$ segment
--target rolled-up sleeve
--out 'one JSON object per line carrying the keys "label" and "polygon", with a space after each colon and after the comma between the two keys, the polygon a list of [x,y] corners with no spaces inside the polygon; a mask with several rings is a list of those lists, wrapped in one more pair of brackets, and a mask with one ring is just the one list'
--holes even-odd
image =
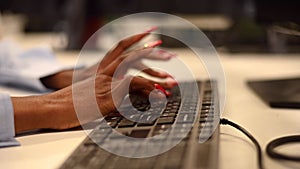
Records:
{"label": "rolled-up sleeve", "polygon": [[14,118],[14,114],[13,107],[10,96],[7,94],[0,93],[0,147],[13,146],[21,145],[15,140],[14,135],[15,137]]}

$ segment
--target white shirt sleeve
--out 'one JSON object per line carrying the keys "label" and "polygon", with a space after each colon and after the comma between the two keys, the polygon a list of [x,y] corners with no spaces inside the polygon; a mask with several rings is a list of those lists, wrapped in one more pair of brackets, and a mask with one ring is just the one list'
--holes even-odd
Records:
{"label": "white shirt sleeve", "polygon": [[33,48],[29,50],[25,50],[21,49],[18,45],[10,41],[0,41],[0,84],[17,87],[25,89],[28,89],[39,92],[48,92],[49,90],[44,86],[40,80],[40,78],[56,73],[63,70],[73,69],[73,66],[67,66],[60,63],[56,58],[53,52],[49,48],[43,47]]}
{"label": "white shirt sleeve", "polygon": [[19,142],[16,141],[14,137],[15,136],[14,119],[14,114],[13,107],[10,96],[8,94],[4,94],[0,93],[0,147],[15,146],[20,145]]}

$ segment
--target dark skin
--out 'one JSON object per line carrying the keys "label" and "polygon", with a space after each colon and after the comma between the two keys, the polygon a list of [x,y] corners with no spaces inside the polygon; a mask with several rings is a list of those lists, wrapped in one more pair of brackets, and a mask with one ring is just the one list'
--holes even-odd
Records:
{"label": "dark skin", "polygon": [[[69,70],[60,72],[41,79],[45,86],[57,90],[52,93],[38,96],[16,97],[11,97],[14,109],[15,129],[16,133],[29,130],[46,128],[55,129],[66,129],[78,126],[80,125],[74,108],[74,104],[72,88],[79,92],[80,97],[78,97],[79,101],[85,103],[90,103],[89,100],[95,98],[103,117],[109,113],[116,111],[116,106],[120,105],[126,94],[125,87],[130,85],[129,92],[139,92],[146,96],[155,89],[154,83],[158,83],[165,88],[170,88],[176,84],[175,80],[167,82],[160,83],[141,77],[127,77],[114,79],[113,75],[119,66],[124,74],[129,68],[147,67],[141,62],[141,58],[157,60],[168,60],[174,56],[171,54],[165,54],[160,58],[160,52],[156,52],[149,48],[140,49],[128,52],[127,49],[140,40],[149,34],[149,30],[147,32],[136,35],[123,40],[111,51],[105,57],[101,62],[99,67],[98,63],[88,68],[82,69],[78,71],[78,76],[77,80],[72,87],[73,70]],[[145,69],[144,72],[155,77],[164,78],[171,77],[167,73],[159,72],[152,69]],[[96,113],[89,113],[83,118],[81,122],[88,122],[100,116]],[[94,96],[87,95],[86,89],[93,87],[95,91]],[[91,106],[87,104],[78,104],[85,109]],[[156,97],[164,97],[161,92],[156,92]],[[116,100],[112,100],[112,93],[118,96]],[[124,60],[126,64],[121,65]]]}
{"label": "dark skin", "polygon": [[[127,38],[119,42],[117,46],[109,52],[106,55],[99,65],[99,63],[87,68],[79,70],[78,74],[80,74],[81,79],[77,80],[82,80],[87,78],[91,76],[97,71],[101,72],[108,65],[115,60],[121,56],[129,48],[134,44],[138,42],[145,37],[151,32],[147,31],[146,32]],[[47,87],[51,89],[57,89],[55,90],[61,89],[68,86],[72,84],[73,72],[73,70],[66,70],[57,73],[53,75],[48,76],[41,79],[42,83]],[[146,69],[142,71],[152,76],[160,78],[165,78],[170,77],[170,75],[164,72],[160,72],[147,67],[147,66],[143,64],[143,63],[139,61],[130,66],[137,69],[142,68],[146,68]]]}

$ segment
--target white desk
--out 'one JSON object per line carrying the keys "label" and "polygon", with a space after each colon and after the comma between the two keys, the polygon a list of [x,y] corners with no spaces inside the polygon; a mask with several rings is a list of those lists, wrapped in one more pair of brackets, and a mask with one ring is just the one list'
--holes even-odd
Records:
{"label": "white desk", "polygon": [[[299,54],[289,55],[281,55],[276,56],[269,54],[232,54],[220,53],[222,63],[226,75],[227,85],[227,94],[226,107],[223,116],[228,118],[240,124],[253,134],[258,140],[264,151],[267,143],[274,138],[285,135],[296,134],[300,134],[300,110],[278,109],[272,109],[263,102],[246,86],[245,82],[247,79],[268,78],[277,78],[291,76],[300,76],[300,59]],[[34,169],[57,169],[85,137],[84,131],[73,131],[31,135],[16,138],[23,146],[0,149],[0,168],[11,169],[27,168]],[[249,169],[257,168],[256,153],[255,147],[246,137],[230,127],[221,127],[220,156],[220,169],[238,168]],[[271,160],[264,152],[264,160],[266,168],[272,169],[275,168],[280,169],[293,167],[295,164]],[[76,58],[76,53],[70,53],[58,52],[58,56],[61,61],[67,63],[74,63]],[[191,57],[186,56],[182,58],[190,63],[192,68],[197,65]],[[16,91],[15,94],[27,95],[27,92]],[[300,152],[300,146],[294,147],[294,152]],[[0,88],[1,92],[5,88]],[[23,41],[22,43],[29,44]],[[32,46],[36,45],[33,42]]]}

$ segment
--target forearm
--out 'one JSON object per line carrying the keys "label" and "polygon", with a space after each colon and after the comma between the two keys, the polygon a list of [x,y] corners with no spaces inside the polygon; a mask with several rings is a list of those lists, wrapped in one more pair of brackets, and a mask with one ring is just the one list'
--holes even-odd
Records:
{"label": "forearm", "polygon": [[51,128],[54,129],[63,129],[76,126],[78,125],[76,114],[72,112],[74,112],[73,105],[70,100],[70,97],[67,96],[68,99],[64,98],[57,94],[50,94],[46,95],[37,96],[19,97],[12,97],[12,101],[14,110],[15,128],[16,133],[37,129]]}
{"label": "forearm", "polygon": [[73,79],[74,70],[65,70],[52,75],[47,76],[40,79],[44,86],[50,89],[58,90],[69,86],[71,85],[73,81],[76,82],[81,81],[91,76],[95,71],[94,69],[98,68],[95,65],[91,67],[86,69],[77,69],[76,72],[76,77],[77,78]]}
{"label": "forearm", "polygon": [[44,116],[47,114],[45,106],[45,101],[43,97],[44,96],[31,96],[29,97],[12,97],[11,101],[12,100],[14,111],[15,129],[16,133],[18,133],[24,131],[42,128],[46,128],[45,127]]}

